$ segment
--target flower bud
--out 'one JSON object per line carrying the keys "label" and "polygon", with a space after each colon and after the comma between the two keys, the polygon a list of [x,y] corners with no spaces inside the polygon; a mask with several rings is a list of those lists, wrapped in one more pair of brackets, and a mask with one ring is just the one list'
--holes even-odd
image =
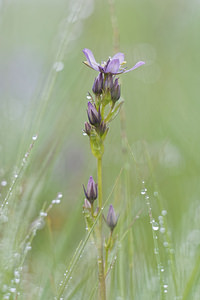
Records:
{"label": "flower bud", "polygon": [[112,232],[117,224],[118,218],[119,216],[115,214],[115,213],[114,209],[112,205],[110,205],[106,221],[107,225],[110,227],[111,231]]}
{"label": "flower bud", "polygon": [[83,129],[83,132],[87,134],[89,137],[92,129],[91,125],[87,122],[85,122],[85,129]]}
{"label": "flower bud", "polygon": [[95,79],[92,89],[94,93],[94,94],[98,95],[102,94],[103,84],[103,73],[99,73],[98,77],[96,78]]}
{"label": "flower bud", "polygon": [[88,102],[88,108],[87,112],[89,121],[91,125],[98,127],[100,125],[101,121],[100,106],[98,112],[97,111],[95,106],[93,106],[91,102]]}
{"label": "flower bud", "polygon": [[106,123],[105,123],[102,121],[99,127],[99,131],[101,136],[104,134],[107,128]]}
{"label": "flower bud", "polygon": [[83,186],[84,192],[87,199],[91,204],[93,203],[96,198],[97,200],[98,193],[97,189],[97,185],[94,181],[92,176],[90,176],[87,187],[87,191],[84,186],[83,184]]}
{"label": "flower bud", "polygon": [[105,78],[104,87],[103,86],[104,90],[111,90],[113,86],[113,78],[112,74],[107,74]]}
{"label": "flower bud", "polygon": [[116,78],[112,88],[111,89],[111,98],[114,103],[118,100],[119,100],[120,96],[120,86],[118,82],[118,77],[117,80]]}

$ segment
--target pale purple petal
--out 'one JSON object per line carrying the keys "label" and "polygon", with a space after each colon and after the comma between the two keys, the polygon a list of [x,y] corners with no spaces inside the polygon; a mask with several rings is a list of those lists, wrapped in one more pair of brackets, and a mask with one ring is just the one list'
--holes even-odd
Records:
{"label": "pale purple petal", "polygon": [[130,69],[125,71],[124,73],[126,73],[135,69],[145,64],[145,62],[141,61],[140,61],[136,63],[135,66]]}
{"label": "pale purple petal", "polygon": [[118,59],[121,65],[124,61],[124,54],[119,52],[120,53],[115,54],[112,58],[112,61],[114,59]]}
{"label": "pale purple petal", "polygon": [[84,51],[83,52],[86,57],[88,63],[90,67],[97,71],[99,71],[98,63],[97,63],[91,50],[86,48],[82,50]]}
{"label": "pale purple petal", "polygon": [[105,73],[109,73],[113,74],[118,73],[120,65],[120,63],[119,59],[112,59],[104,70]]}

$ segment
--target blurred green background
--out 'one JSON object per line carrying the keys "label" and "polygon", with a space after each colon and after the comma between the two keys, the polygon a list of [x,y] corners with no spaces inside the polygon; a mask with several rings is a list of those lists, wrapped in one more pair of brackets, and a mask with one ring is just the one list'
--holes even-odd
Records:
{"label": "blurred green background", "polygon": [[[82,183],[86,185],[90,174],[96,179],[96,163],[90,152],[88,137],[83,136],[82,131],[86,120],[87,92],[91,90],[96,72],[83,65],[84,56],[82,52],[83,47],[91,49],[98,63],[115,54],[113,47],[113,32],[109,2],[88,0],[82,1],[56,0],[24,1],[0,1],[0,170],[1,182],[6,181],[8,185],[0,184],[1,199],[5,198],[14,174],[19,168],[24,155],[28,149],[33,135],[38,134],[38,138],[33,148],[25,170],[19,180],[11,202],[11,218],[19,229],[19,239],[25,235],[29,226],[37,217],[44,203],[50,203],[59,191],[63,193],[62,203],[52,209],[46,225],[36,236],[32,245],[32,250],[26,262],[32,285],[41,281],[44,287],[44,295],[35,299],[50,299],[65,268],[79,242],[85,235],[85,224],[82,214],[83,196]],[[199,125],[200,41],[199,37],[200,19],[200,1],[116,0],[114,5],[120,39],[120,52],[124,52],[128,67],[132,67],[138,60],[144,60],[146,65],[130,73],[121,75],[122,95],[125,101],[123,108],[125,131],[128,143],[128,150],[125,154],[122,150],[122,124],[119,117],[112,122],[106,142],[103,167],[104,198],[108,197],[120,171],[123,167],[120,183],[114,192],[109,203],[113,203],[120,216],[117,232],[119,236],[142,208],[140,219],[133,226],[132,233],[133,253],[129,253],[133,266],[128,261],[123,283],[112,299],[160,299],[154,288],[156,264],[151,226],[149,222],[148,208],[144,198],[140,193],[144,181],[150,197],[153,216],[158,219],[162,209],[167,210],[168,231],[175,253],[179,296],[183,290],[195,265],[200,245],[199,197],[200,193],[200,150]],[[159,239],[162,262],[168,266],[161,232]],[[195,285],[187,299],[197,299],[200,292],[197,279]],[[133,295],[128,294],[126,286],[133,283],[134,287]],[[173,287],[168,299],[183,299],[174,297]],[[130,280],[129,266],[133,274]],[[158,206],[157,192],[160,198]]]}

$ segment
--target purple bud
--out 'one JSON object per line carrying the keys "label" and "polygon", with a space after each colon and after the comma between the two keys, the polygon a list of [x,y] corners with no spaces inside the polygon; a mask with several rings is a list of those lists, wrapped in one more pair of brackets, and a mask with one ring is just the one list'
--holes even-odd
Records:
{"label": "purple bud", "polygon": [[104,90],[109,90],[107,89],[111,90],[113,86],[113,78],[112,74],[107,74],[105,78],[104,86]]}
{"label": "purple bud", "polygon": [[120,96],[120,91],[121,93],[120,88],[120,86],[118,82],[118,77],[117,80],[116,78],[113,86],[111,90],[111,98],[114,103],[118,100],[119,100]]}
{"label": "purple bud", "polygon": [[103,135],[105,132],[107,128],[106,124],[102,121],[99,127],[99,131],[100,135]]}
{"label": "purple bud", "polygon": [[97,200],[98,193],[97,189],[97,185],[94,181],[92,176],[90,176],[87,187],[87,191],[84,186],[83,184],[83,186],[84,192],[87,199],[91,204],[93,203],[96,198]]}
{"label": "purple bud", "polygon": [[96,78],[95,79],[92,89],[94,93],[94,94],[98,95],[102,94],[103,84],[103,73],[99,73],[98,77]]}
{"label": "purple bud", "polygon": [[89,102],[88,103],[88,108],[87,112],[89,121],[91,125],[98,127],[100,125],[101,121],[100,107],[99,106],[99,110],[97,113],[96,107],[91,104],[93,103]]}
{"label": "purple bud", "polygon": [[91,125],[87,122],[85,122],[85,129],[82,131],[85,132],[89,137],[92,129]]}
{"label": "purple bud", "polygon": [[112,205],[110,205],[108,213],[106,222],[109,227],[110,227],[110,228],[112,232],[117,224],[118,218],[119,216],[115,214],[115,213],[114,209]]}

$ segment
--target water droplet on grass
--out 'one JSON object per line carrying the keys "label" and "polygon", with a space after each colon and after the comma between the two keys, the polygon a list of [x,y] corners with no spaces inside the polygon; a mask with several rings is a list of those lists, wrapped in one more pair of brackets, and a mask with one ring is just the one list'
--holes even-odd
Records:
{"label": "water droplet on grass", "polygon": [[164,272],[164,268],[160,268],[162,269],[159,271]]}
{"label": "water droplet on grass", "polygon": [[161,214],[164,216],[168,215],[167,214],[167,210],[162,210]]}
{"label": "water droplet on grass", "polygon": [[164,247],[168,247],[168,242],[166,241],[162,243],[164,244],[163,245]]}
{"label": "water droplet on grass", "polygon": [[162,286],[166,289],[169,287],[167,286],[169,285],[165,284]]}
{"label": "water droplet on grass", "polygon": [[152,228],[155,232],[156,231],[159,229],[159,226],[157,222],[153,221],[152,222]]}
{"label": "water droplet on grass", "polygon": [[42,217],[48,216],[47,215],[47,213],[46,212],[42,212],[41,210],[40,215]]}
{"label": "water droplet on grass", "polygon": [[154,248],[154,254],[157,254],[155,255],[159,254],[159,249],[158,248]]}
{"label": "water droplet on grass", "polygon": [[145,195],[147,190],[148,189],[142,189],[141,191],[141,195]]}
{"label": "water droplet on grass", "polygon": [[36,134],[32,136],[32,139],[33,141],[37,140],[38,136],[37,134]]}
{"label": "water droplet on grass", "polygon": [[161,227],[160,230],[161,233],[165,233],[165,228],[163,227]]}
{"label": "water droplet on grass", "polygon": [[54,68],[56,72],[59,72],[63,70],[64,68],[64,63],[61,61],[57,61],[59,62],[55,62],[53,66],[53,70]]}
{"label": "water droplet on grass", "polygon": [[1,181],[1,186],[6,186],[7,185],[7,181],[6,180],[2,180],[4,181]]}

